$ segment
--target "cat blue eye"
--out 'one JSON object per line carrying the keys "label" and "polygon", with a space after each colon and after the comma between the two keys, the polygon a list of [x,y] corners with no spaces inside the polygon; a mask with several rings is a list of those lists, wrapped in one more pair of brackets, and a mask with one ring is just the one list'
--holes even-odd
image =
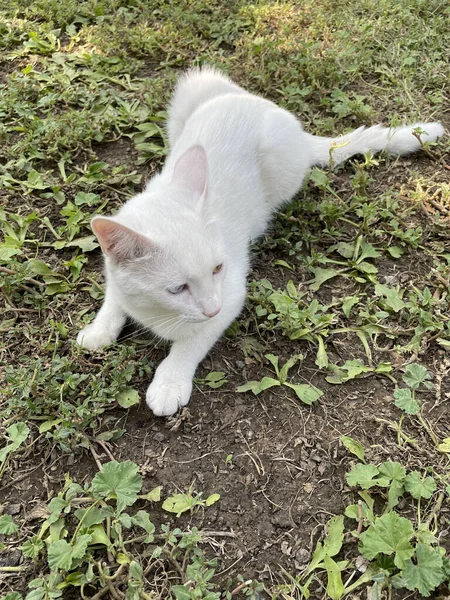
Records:
{"label": "cat blue eye", "polygon": [[174,295],[178,294],[187,289],[187,284],[182,284],[182,285],[171,288],[168,288],[168,292]]}

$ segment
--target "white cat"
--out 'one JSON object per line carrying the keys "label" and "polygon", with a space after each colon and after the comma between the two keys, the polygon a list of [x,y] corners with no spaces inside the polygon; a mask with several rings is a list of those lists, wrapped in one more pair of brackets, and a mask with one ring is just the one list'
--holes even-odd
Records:
{"label": "white cat", "polygon": [[418,150],[421,144],[411,132],[416,126],[426,131],[420,138],[424,141],[433,141],[444,133],[440,123],[417,124],[391,129],[377,125],[366,129],[362,127],[337,139],[314,136],[303,131],[301,124],[294,116],[271,102],[247,92],[216,71],[210,69],[190,70],[178,83],[169,111],[168,131],[171,150],[161,173],[150,181],[144,191],[127,202],[114,217],[94,217],[92,226],[105,256],[107,288],[104,303],[94,321],[79,333],[76,341],[87,349],[95,349],[113,342],[118,336],[128,315],[157,335],[173,342],[170,353],[157,369],[146,396],[147,403],[155,415],[170,415],[189,402],[196,367],[225,330],[241,311],[246,293],[246,278],[249,266],[248,244],[265,231],[274,212],[298,191],[308,170],[314,165],[339,164],[355,154],[385,150],[393,154],[403,154]]}

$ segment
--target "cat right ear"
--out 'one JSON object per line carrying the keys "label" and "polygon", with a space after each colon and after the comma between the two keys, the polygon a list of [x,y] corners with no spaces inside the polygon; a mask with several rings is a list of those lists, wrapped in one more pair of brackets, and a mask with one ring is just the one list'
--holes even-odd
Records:
{"label": "cat right ear", "polygon": [[91,221],[91,226],[99,242],[104,254],[118,262],[135,258],[148,254],[152,249],[152,244],[147,238],[112,219],[107,217],[96,217]]}
{"label": "cat right ear", "polygon": [[206,152],[203,147],[199,145],[194,145],[182,154],[175,164],[174,170],[172,178],[172,182],[183,187],[195,192],[198,198],[205,198],[207,189],[208,167]]}

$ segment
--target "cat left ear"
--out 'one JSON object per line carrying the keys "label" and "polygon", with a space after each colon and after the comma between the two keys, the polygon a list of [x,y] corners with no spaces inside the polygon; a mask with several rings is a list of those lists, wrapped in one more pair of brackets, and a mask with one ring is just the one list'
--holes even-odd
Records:
{"label": "cat left ear", "polygon": [[107,217],[96,217],[91,221],[91,226],[100,243],[103,253],[117,262],[124,260],[131,260],[145,255],[151,252],[152,248],[152,243],[145,237],[112,219]]}
{"label": "cat left ear", "polygon": [[195,145],[188,149],[176,162],[172,178],[172,183],[188,189],[196,193],[200,198],[206,196],[207,186],[208,166],[206,153],[203,147],[199,145]]}

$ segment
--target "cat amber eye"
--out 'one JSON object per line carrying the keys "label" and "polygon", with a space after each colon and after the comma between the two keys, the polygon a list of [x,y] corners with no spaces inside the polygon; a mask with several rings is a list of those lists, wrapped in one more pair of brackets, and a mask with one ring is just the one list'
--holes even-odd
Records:
{"label": "cat amber eye", "polygon": [[216,274],[220,272],[222,268],[223,265],[221,264],[217,265],[213,270],[213,274]]}

